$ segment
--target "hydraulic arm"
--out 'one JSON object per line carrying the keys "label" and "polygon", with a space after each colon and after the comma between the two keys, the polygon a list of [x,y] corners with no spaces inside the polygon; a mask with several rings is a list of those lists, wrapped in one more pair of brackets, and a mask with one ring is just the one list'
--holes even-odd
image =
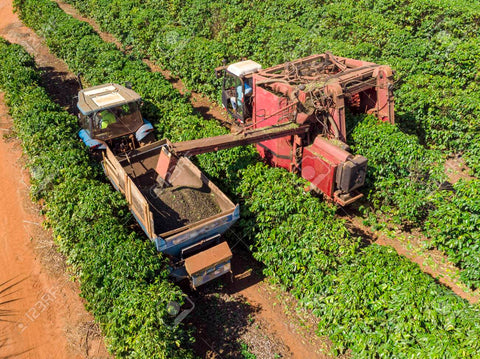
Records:
{"label": "hydraulic arm", "polygon": [[240,131],[235,133],[200,139],[174,143],[169,143],[169,151],[177,156],[191,156],[245,145],[254,144],[268,140],[272,140],[281,137],[308,134],[310,126],[307,124],[300,125],[292,122],[285,123],[246,131]]}

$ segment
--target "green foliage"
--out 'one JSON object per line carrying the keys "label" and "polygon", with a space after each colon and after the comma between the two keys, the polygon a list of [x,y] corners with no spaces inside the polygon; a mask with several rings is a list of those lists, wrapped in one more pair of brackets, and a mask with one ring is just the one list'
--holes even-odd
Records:
{"label": "green foliage", "polygon": [[418,143],[418,139],[414,136],[405,134],[399,130],[397,126],[381,122],[372,116],[368,116],[356,126],[351,134],[354,150],[368,159],[368,170],[367,179],[370,190],[369,197],[373,206],[392,216],[395,222],[403,225],[416,226],[420,225],[427,215],[432,205],[430,197],[444,180],[443,167],[442,168],[443,159],[440,153],[426,149]]}
{"label": "green foliage", "polygon": [[296,175],[281,169],[272,169],[260,163],[241,172],[244,179],[238,188],[247,205],[248,213],[244,213],[244,221],[253,217],[248,233],[254,241],[254,257],[266,265],[264,273],[290,290],[308,306],[313,308],[312,298],[325,291],[329,284],[324,278],[326,274],[334,272],[340,263],[353,256],[359,246],[359,240],[351,236],[345,226],[344,222],[335,218],[335,208],[321,201],[304,191],[308,183]]}
{"label": "green foliage", "polygon": [[252,354],[249,350],[248,345],[244,342],[242,342],[240,343],[241,347],[241,355],[246,359],[255,359],[257,358],[256,355]]}
{"label": "green foliage", "polygon": [[131,219],[124,200],[111,186],[103,182],[98,164],[91,162],[85,148],[77,138],[77,120],[49,99],[44,89],[39,86],[39,78],[32,59],[20,46],[11,45],[0,39],[0,88],[5,92],[14,122],[16,133],[22,141],[22,145],[32,177],[32,196],[45,199],[45,212],[48,226],[52,228],[57,243],[62,253],[67,255],[69,263],[79,278],[82,296],[86,299],[87,306],[101,326],[111,350],[119,357],[149,358],[193,358],[192,353],[187,348],[191,338],[182,328],[169,326],[171,318],[167,311],[168,301],[175,300],[181,302],[183,298],[182,292],[169,281],[164,258],[159,255],[152,244],[128,229],[126,225]]}
{"label": "green foliage", "polygon": [[462,281],[473,287],[480,287],[480,203],[478,199],[480,196],[480,180],[472,180],[467,182],[460,181],[454,185],[454,193],[445,191],[437,194],[434,200],[436,206],[435,210],[431,212],[426,223],[426,233],[431,239],[431,245],[445,252],[451,261],[464,270],[460,273]]}
{"label": "green foliage", "polygon": [[[349,349],[355,358],[389,357],[402,358],[418,357],[447,358],[465,357],[474,358],[479,350],[480,324],[478,308],[471,306],[421,271],[418,266],[399,256],[393,249],[374,245],[359,250],[358,241],[343,233],[346,229],[341,222],[332,220],[332,209],[303,191],[304,181],[287,172],[277,169],[268,173],[268,181],[264,182],[266,169],[265,165],[258,164],[241,172],[249,180],[242,183],[239,189],[249,205],[246,220],[253,221],[251,236],[255,239],[254,257],[266,264],[265,273],[293,293],[308,308],[320,318],[319,333],[331,338],[334,352],[342,353]],[[293,190],[289,183],[296,184]]]}
{"label": "green foliage", "polygon": [[479,309],[471,306],[448,289],[438,285],[435,280],[421,272],[417,265],[400,256],[391,248],[379,246],[374,244],[362,250],[354,260],[340,268],[334,277],[329,293],[323,296],[316,312],[320,319],[319,333],[329,335],[336,349],[342,351],[349,347],[356,358],[375,358],[379,357],[398,358],[476,358],[480,349],[480,328]]}

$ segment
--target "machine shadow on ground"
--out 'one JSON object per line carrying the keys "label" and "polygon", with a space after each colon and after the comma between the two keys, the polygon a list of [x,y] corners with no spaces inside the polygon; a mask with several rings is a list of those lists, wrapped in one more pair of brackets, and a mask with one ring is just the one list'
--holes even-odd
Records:
{"label": "machine shadow on ground", "polygon": [[75,112],[77,96],[80,89],[79,83],[76,78],[72,77],[72,75],[66,72],[57,71],[54,67],[46,66],[38,68],[41,72],[41,85],[44,86],[54,102],[67,109],[71,113]]}
{"label": "machine shadow on ground", "polygon": [[195,298],[196,307],[187,320],[197,329],[194,335],[196,339],[194,347],[196,354],[204,358],[245,358],[241,353],[243,340],[241,339],[247,332],[253,323],[255,314],[262,309],[258,306],[254,306],[248,303],[245,297],[238,295],[234,296],[227,293],[228,289],[222,287],[221,282],[217,282],[203,287]]}
{"label": "machine shadow on ground", "polygon": [[[254,260],[250,252],[246,249],[244,244],[240,243],[232,249],[233,254],[232,261],[232,275],[226,275],[195,290],[188,287],[188,283],[184,281],[181,286],[195,304],[195,310],[185,319],[186,326],[196,328],[194,335],[195,339],[194,350],[199,357],[212,359],[217,358],[245,358],[241,351],[245,349],[246,342],[250,343],[256,332],[261,330],[255,316],[262,310],[261,306],[250,303],[242,293],[245,289],[258,285],[265,278],[261,269],[261,264]],[[268,338],[259,338],[259,342],[268,341]]]}

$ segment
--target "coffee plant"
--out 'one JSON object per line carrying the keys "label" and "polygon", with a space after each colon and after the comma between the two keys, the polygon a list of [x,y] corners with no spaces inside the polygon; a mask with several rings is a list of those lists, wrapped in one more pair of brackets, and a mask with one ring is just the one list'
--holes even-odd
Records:
{"label": "coffee plant", "polygon": [[431,212],[426,223],[426,232],[431,239],[430,245],[440,249],[449,255],[450,260],[458,266],[463,269],[460,274],[463,281],[473,287],[480,287],[480,203],[478,199],[480,196],[480,181],[475,179],[470,181],[460,181],[454,185],[453,192],[445,191],[437,193],[434,199],[435,206],[435,210]]}
{"label": "coffee plant", "polygon": [[418,143],[417,137],[403,133],[397,126],[382,122],[372,116],[368,116],[355,126],[350,136],[354,151],[368,158],[367,184],[369,188],[369,199],[374,207],[391,216],[396,223],[411,227],[421,225],[432,207],[432,196],[445,180],[442,164],[444,160],[442,154],[436,151],[426,149]]}

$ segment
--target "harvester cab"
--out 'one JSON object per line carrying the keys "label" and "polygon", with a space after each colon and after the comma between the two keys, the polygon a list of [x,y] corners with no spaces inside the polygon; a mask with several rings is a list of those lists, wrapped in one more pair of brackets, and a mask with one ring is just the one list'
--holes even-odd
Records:
{"label": "harvester cab", "polygon": [[218,77],[223,76],[222,89],[222,104],[229,114],[233,118],[242,124],[249,118],[252,116],[253,84],[252,75],[262,69],[261,65],[251,60],[246,60],[216,69],[216,76]]}
{"label": "harvester cab", "polygon": [[140,111],[142,101],[142,97],[130,88],[113,83],[110,83],[79,90],[77,106],[81,129],[79,132],[79,136],[86,145],[93,150],[105,150],[108,146],[114,153],[119,154],[135,149],[154,140],[152,124],[143,118]]}

